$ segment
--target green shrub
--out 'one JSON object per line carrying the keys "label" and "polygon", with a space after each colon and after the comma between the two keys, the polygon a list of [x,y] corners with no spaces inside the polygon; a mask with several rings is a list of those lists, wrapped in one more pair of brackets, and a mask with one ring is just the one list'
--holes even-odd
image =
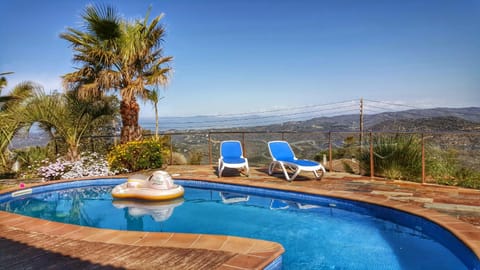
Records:
{"label": "green shrub", "polygon": [[457,161],[458,154],[454,150],[446,151],[441,149],[435,145],[428,145],[426,153],[426,174],[431,178],[436,179],[439,184],[453,185],[455,181],[453,179],[458,166]]}
{"label": "green shrub", "polygon": [[[398,134],[394,136],[382,136],[374,137],[373,141],[374,163],[374,169],[375,175],[386,177],[392,179],[400,179],[417,181],[421,181],[421,168],[422,164],[421,159],[421,139],[413,135],[402,135]],[[366,172],[370,172],[370,153],[366,151],[360,155],[360,161]]]}
{"label": "green shrub", "polygon": [[431,178],[435,180],[435,183],[445,185],[460,186],[468,188],[473,188],[480,189],[480,172],[470,168],[461,165],[458,160],[458,152],[454,150],[445,151],[436,146],[429,146],[428,150],[426,163],[427,175]]}
{"label": "green shrub", "polygon": [[28,147],[20,149],[15,150],[14,153],[17,161],[18,160],[21,164],[23,170],[25,166],[26,167],[33,165],[36,163],[46,159],[53,159],[56,157],[54,151],[51,150],[49,146],[31,146],[33,147]]}
{"label": "green shrub", "polygon": [[[356,139],[352,136],[348,136],[350,137],[345,138],[341,147],[336,147],[332,149],[332,159],[352,158],[357,157],[357,156],[359,152],[359,144],[358,146]],[[323,161],[323,155],[325,155],[328,160],[329,156],[329,149],[327,149],[319,152],[315,155],[313,159],[316,161],[321,162]]]}
{"label": "green shrub", "polygon": [[190,164],[195,165],[200,165],[202,160],[203,155],[201,151],[197,150],[194,150],[189,154],[190,158]]}
{"label": "green shrub", "polygon": [[343,167],[345,172],[352,174],[356,173],[355,172],[351,166],[347,163],[346,162],[342,162]]}
{"label": "green shrub", "polygon": [[162,168],[164,158],[168,153],[168,148],[163,140],[145,140],[141,141],[129,142],[125,144],[118,145],[109,152],[107,159],[111,170],[116,170],[120,171],[127,170],[131,172],[147,169]]}
{"label": "green shrub", "polygon": [[457,185],[460,186],[468,188],[480,189],[480,172],[472,170],[472,169],[462,167],[458,169],[457,169],[455,173],[455,178],[457,181]]}

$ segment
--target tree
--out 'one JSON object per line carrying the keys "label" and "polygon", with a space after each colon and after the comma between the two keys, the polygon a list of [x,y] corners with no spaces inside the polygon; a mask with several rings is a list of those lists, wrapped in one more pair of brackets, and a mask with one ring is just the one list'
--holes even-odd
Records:
{"label": "tree", "polygon": [[8,167],[9,157],[8,159],[9,153],[8,147],[11,141],[14,136],[22,126],[22,122],[18,114],[23,110],[25,110],[25,102],[31,97],[34,90],[40,87],[31,82],[23,82],[17,85],[10,91],[9,95],[2,96],[2,91],[7,85],[7,80],[3,75],[11,74],[11,72],[7,72],[5,73],[0,73],[0,118],[1,122],[0,127],[0,162],[1,167],[6,168]]}
{"label": "tree", "polygon": [[[3,76],[6,75],[13,73],[11,72],[2,72],[4,73],[0,73],[0,95],[2,91],[7,85],[7,79]],[[0,97],[0,102],[4,102],[6,101],[5,97],[1,96]]]}
{"label": "tree", "polygon": [[147,92],[147,99],[153,103],[154,104],[155,118],[155,139],[158,140],[159,126],[159,125],[158,104],[159,100],[163,99],[164,97],[159,98],[158,95],[158,89],[156,89]]}
{"label": "tree", "polygon": [[68,91],[65,94],[55,93],[48,95],[43,92],[38,92],[31,100],[28,105],[28,110],[24,112],[22,117],[26,123],[31,125],[34,123],[40,123],[40,127],[63,139],[67,145],[67,152],[66,159],[75,161],[80,158],[79,148],[81,139],[94,125],[100,121],[109,121],[116,116],[116,108],[112,101],[115,97],[104,98],[100,99],[80,99],[75,91]]}
{"label": "tree", "polygon": [[140,109],[136,98],[146,99],[150,87],[156,87],[167,84],[171,68],[167,66],[173,57],[164,57],[161,45],[165,32],[164,27],[159,23],[163,15],[156,16],[149,24],[149,11],[143,20],[128,21],[120,17],[111,6],[87,6],[82,16],[85,25],[84,30],[69,28],[59,36],[71,43],[74,53],[73,60],[81,65],[75,71],[64,75],[63,80],[66,89],[74,89],[83,97],[99,97],[110,91],[118,91],[121,98],[120,111],[122,122],[121,143],[141,139],[142,135],[141,128],[138,123],[139,111]]}

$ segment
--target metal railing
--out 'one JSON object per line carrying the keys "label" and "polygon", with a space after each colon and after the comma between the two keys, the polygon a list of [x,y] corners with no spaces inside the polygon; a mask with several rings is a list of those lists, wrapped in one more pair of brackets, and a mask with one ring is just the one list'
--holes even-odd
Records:
{"label": "metal railing", "polygon": [[[168,161],[170,165],[176,163],[174,153],[183,156],[189,164],[214,165],[219,156],[219,145],[222,140],[239,140],[242,144],[245,154],[248,158],[251,166],[267,166],[271,160],[268,153],[267,142],[273,140],[285,140],[289,142],[297,156],[301,158],[318,160],[330,171],[346,171],[351,173],[396,179],[400,178],[425,183],[429,182],[444,183],[455,180],[453,175],[454,165],[460,168],[460,172],[473,174],[473,181],[480,182],[478,178],[480,174],[480,132],[427,132],[423,133],[409,132],[367,132],[362,135],[358,132],[328,131],[297,132],[285,131],[281,132],[235,131],[200,131],[196,132],[179,132],[163,133],[159,135],[169,137],[170,157]],[[83,149],[91,151],[104,152],[118,141],[118,137],[106,136],[93,136],[84,138]],[[441,176],[443,170],[445,175]]]}

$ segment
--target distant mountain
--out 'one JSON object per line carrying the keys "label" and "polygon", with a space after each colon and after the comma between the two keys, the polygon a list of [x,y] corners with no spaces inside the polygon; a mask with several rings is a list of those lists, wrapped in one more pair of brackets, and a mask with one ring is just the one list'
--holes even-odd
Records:
{"label": "distant mountain", "polygon": [[[429,131],[480,131],[480,107],[470,107],[468,108],[444,108],[420,109],[364,115],[364,131],[410,131],[414,132]],[[359,131],[360,118],[359,114],[351,114],[329,117],[321,117],[303,121],[291,121],[280,124],[275,124],[263,126],[248,127],[248,131],[268,131],[272,132],[287,131],[305,132],[306,131]],[[218,130],[245,130],[245,128],[231,128],[229,129],[215,129]]]}
{"label": "distant mountain", "polygon": [[480,122],[475,122],[469,121],[458,117],[450,116],[444,117],[431,117],[427,118],[407,119],[402,119],[391,121],[384,121],[371,127],[371,130],[377,131],[381,131],[420,132],[434,132],[443,131],[447,132],[451,131],[470,132],[480,132]]}
{"label": "distant mountain", "polygon": [[480,107],[470,107],[468,108],[442,108],[407,110],[406,111],[382,113],[378,114],[365,116],[365,128],[373,130],[384,130],[390,128],[396,129],[395,125],[406,125],[406,131],[415,131],[416,127],[406,122],[412,122],[416,124],[417,128],[422,125],[429,125],[429,130],[435,131],[468,130],[470,125],[480,125]]}
{"label": "distant mountain", "polygon": [[[273,122],[282,123],[278,124],[263,125],[258,123],[265,123],[265,117],[242,116],[232,117],[206,116],[180,117],[166,117],[160,119],[160,128],[162,132],[169,131],[183,132],[188,131],[228,131],[275,132],[286,131],[301,132],[324,131],[359,131],[360,114],[350,114],[330,117],[321,117],[300,121],[294,121],[282,120],[282,116],[268,118]],[[468,108],[444,108],[420,109],[364,115],[364,131],[408,131],[412,132],[441,131],[457,131],[468,132],[475,131],[480,132],[480,107],[470,107]],[[45,145],[51,138],[38,129],[28,135],[19,135],[14,138],[10,146],[12,148],[20,148],[33,145]],[[156,124],[150,119],[141,119],[140,125],[145,129],[154,130]],[[224,123],[229,127],[233,120],[235,127],[217,128],[219,123]]]}

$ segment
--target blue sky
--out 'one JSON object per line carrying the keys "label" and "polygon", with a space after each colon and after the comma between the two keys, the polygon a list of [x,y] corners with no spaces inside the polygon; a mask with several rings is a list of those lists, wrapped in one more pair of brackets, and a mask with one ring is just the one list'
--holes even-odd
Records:
{"label": "blue sky", "polygon": [[[94,1],[72,0],[60,1],[6,0],[1,2],[0,31],[0,72],[13,71],[8,77],[10,87],[21,81],[30,80],[42,84],[46,90],[61,89],[60,76],[73,70],[72,51],[67,42],[58,37],[68,27],[80,28],[82,11],[88,3],[113,4],[125,18],[142,18],[150,5],[153,15],[165,13],[162,23],[166,26],[167,33],[164,44],[165,54],[175,57],[172,66],[174,72],[170,83],[162,93],[165,98],[160,101],[160,116],[216,115],[266,111],[284,108],[333,103],[348,100],[366,99],[406,104],[419,107],[453,107],[480,106],[480,0],[375,0],[180,0]],[[152,106],[142,102],[141,117],[153,116]]]}

